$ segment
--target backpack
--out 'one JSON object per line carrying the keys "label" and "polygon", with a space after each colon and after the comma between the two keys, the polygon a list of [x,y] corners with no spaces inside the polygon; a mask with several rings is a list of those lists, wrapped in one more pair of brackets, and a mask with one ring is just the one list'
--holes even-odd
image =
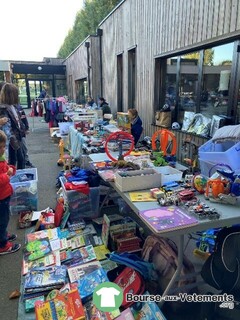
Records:
{"label": "backpack", "polygon": [[123,292],[123,298],[122,307],[125,309],[132,305],[134,301],[129,302],[126,300],[126,296],[129,292],[130,293],[134,295],[141,295],[144,293],[145,289],[145,283],[143,278],[139,272],[129,267],[124,267],[124,268],[119,274],[113,282],[117,284],[118,286],[122,288]]}
{"label": "backpack", "polygon": [[211,255],[205,262],[202,268],[201,275],[204,280],[210,285],[215,288],[223,291],[229,294],[239,295],[240,289],[240,263],[239,265],[240,257],[240,225],[236,225],[228,228],[224,228],[218,232],[216,241],[214,251]]}
{"label": "backpack", "polygon": [[[142,251],[142,258],[146,261],[151,262],[155,271],[156,275],[155,274],[156,281],[150,284],[149,291],[154,290],[158,295],[163,293],[176,270],[178,262],[178,250],[176,244],[168,238],[159,237],[155,236],[148,236],[144,244]],[[188,287],[197,287],[193,284],[196,284],[196,275],[194,275],[195,272],[193,264],[184,255],[183,260],[183,265],[181,270],[180,279],[176,283],[176,287],[180,289],[181,288],[180,292],[184,292],[188,293],[192,290],[188,288],[183,288],[183,286],[192,285]],[[189,275],[185,279],[181,279],[182,277]]]}

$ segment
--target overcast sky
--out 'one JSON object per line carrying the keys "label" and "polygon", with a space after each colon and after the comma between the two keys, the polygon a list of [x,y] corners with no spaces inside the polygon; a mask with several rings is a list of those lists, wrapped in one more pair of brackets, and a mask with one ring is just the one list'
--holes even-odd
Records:
{"label": "overcast sky", "polygon": [[13,60],[36,61],[42,61],[43,57],[56,57],[62,43],[69,30],[73,26],[76,14],[82,7],[83,0],[1,0],[0,5],[0,60]]}

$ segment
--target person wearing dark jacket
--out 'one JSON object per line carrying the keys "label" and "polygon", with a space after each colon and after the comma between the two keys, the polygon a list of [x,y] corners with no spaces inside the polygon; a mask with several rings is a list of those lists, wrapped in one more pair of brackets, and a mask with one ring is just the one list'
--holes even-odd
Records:
{"label": "person wearing dark jacket", "polygon": [[6,118],[8,119],[7,123],[0,128],[2,130],[3,130],[7,137],[8,159],[10,165],[17,165],[17,169],[25,169],[25,164],[24,155],[22,149],[22,138],[24,134],[25,128],[17,109],[16,109],[15,105],[17,105],[19,100],[18,95],[18,89],[15,85],[10,83],[6,83],[2,88],[0,94],[0,118]]}
{"label": "person wearing dark jacket", "polygon": [[99,100],[99,106],[102,111],[103,114],[103,119],[106,120],[110,120],[106,118],[104,116],[106,114],[111,114],[111,107],[110,109],[109,105],[103,97],[100,97]]}
{"label": "person wearing dark jacket", "polygon": [[128,112],[131,123],[131,133],[134,138],[134,142],[135,146],[136,146],[143,131],[142,122],[138,114],[138,111],[135,109],[129,109]]}
{"label": "person wearing dark jacket", "polygon": [[22,121],[25,127],[25,132],[23,133],[22,140],[22,149],[25,161],[25,165],[28,167],[34,167],[32,163],[30,162],[29,157],[27,145],[26,140],[26,134],[30,133],[29,132],[29,125],[26,114],[22,106],[20,105],[16,105],[17,109],[21,117],[21,121]]}

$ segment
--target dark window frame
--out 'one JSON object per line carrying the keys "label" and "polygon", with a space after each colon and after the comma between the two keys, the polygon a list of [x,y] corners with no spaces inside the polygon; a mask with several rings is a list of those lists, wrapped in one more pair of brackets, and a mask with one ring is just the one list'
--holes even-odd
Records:
{"label": "dark window frame", "polygon": [[[181,55],[198,51],[200,55],[198,70],[198,82],[196,107],[194,112],[199,113],[200,109],[201,91],[203,79],[204,51],[204,50],[231,43],[235,43],[234,44],[232,59],[231,74],[229,88],[229,102],[226,116],[231,117],[232,123],[234,123],[238,120],[236,118],[237,110],[237,95],[240,78],[240,39],[235,37],[231,39],[225,39],[221,41],[215,42],[210,43],[204,46],[195,47],[191,47],[191,49],[184,50],[175,52],[171,52],[171,54],[166,54],[155,56],[154,92],[154,105],[153,109],[154,113],[162,107],[166,91],[165,81],[166,73],[166,61],[170,58],[177,57],[176,89],[176,98],[175,115],[173,121],[178,121],[179,107],[179,91],[180,69]],[[154,121],[154,114],[153,116],[153,123]]]}

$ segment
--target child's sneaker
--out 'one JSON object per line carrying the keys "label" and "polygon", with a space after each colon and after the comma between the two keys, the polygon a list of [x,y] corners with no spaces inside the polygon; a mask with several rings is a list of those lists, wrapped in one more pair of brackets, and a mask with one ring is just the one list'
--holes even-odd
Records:
{"label": "child's sneaker", "polygon": [[7,236],[7,240],[11,242],[15,241],[17,239],[17,235],[8,233]]}
{"label": "child's sneaker", "polygon": [[16,252],[17,251],[21,248],[21,244],[14,244],[10,242],[6,242],[8,243],[2,248],[0,248],[0,255],[3,255]]}

